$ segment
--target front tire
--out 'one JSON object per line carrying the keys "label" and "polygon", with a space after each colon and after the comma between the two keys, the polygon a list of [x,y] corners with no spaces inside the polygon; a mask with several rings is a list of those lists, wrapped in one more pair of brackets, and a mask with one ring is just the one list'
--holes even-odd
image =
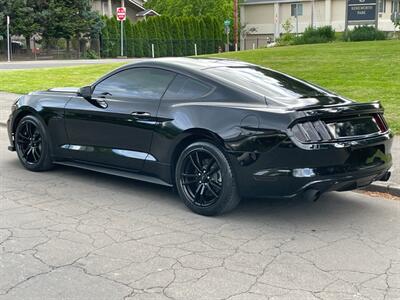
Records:
{"label": "front tire", "polygon": [[199,214],[209,216],[218,215],[232,210],[239,204],[240,199],[236,183],[233,172],[228,160],[222,151],[214,145],[208,142],[197,142],[188,146],[182,153],[177,161],[175,175],[175,180],[178,192],[187,207]]}
{"label": "front tire", "polygon": [[49,139],[44,126],[40,120],[36,116],[29,115],[22,118],[18,124],[15,133],[15,147],[20,161],[25,168],[31,171],[45,171],[51,169],[53,165],[50,153]]}

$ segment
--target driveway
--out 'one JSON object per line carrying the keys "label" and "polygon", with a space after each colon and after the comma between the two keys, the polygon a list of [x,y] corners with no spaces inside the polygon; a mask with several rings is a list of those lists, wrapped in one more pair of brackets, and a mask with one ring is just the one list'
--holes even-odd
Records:
{"label": "driveway", "polygon": [[31,173],[22,169],[15,154],[6,151],[5,127],[0,128],[0,299],[197,299],[400,299],[400,202],[370,197],[355,193],[333,193],[323,196],[317,203],[289,200],[249,200],[244,202],[232,213],[221,217],[209,218],[196,215],[187,210],[171,190],[157,186],[66,167],[59,167],[47,173]]}

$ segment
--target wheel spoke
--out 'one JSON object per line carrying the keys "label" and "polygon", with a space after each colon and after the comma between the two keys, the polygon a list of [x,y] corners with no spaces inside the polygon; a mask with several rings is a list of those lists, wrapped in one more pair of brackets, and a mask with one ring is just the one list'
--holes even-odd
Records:
{"label": "wheel spoke", "polygon": [[25,151],[23,155],[26,159],[27,158],[31,152],[32,151],[32,147],[28,147]]}
{"label": "wheel spoke", "polygon": [[209,172],[212,165],[213,166],[216,162],[214,158],[211,158],[208,162],[206,166],[205,167],[206,172]]}
{"label": "wheel spoke", "polygon": [[194,160],[191,154],[189,157],[192,164],[198,172],[201,172],[201,167],[198,166]]}
{"label": "wheel spoke", "polygon": [[20,133],[19,131],[18,138],[25,140],[25,141],[29,141],[29,138],[23,135],[21,131]]}
{"label": "wheel spoke", "polygon": [[181,176],[184,177],[190,178],[197,177],[199,176],[196,174],[192,174],[182,173]]}
{"label": "wheel spoke", "polygon": [[205,170],[205,166],[201,160],[200,161],[199,153],[200,152],[196,151],[196,161],[200,169],[201,170]]}
{"label": "wheel spoke", "polygon": [[222,188],[222,185],[221,185],[216,182],[212,180],[210,181],[210,185],[218,189],[219,190],[223,189]]}
{"label": "wheel spoke", "polygon": [[199,193],[201,189],[202,185],[200,183],[197,187],[196,191],[195,192],[195,199],[197,199],[197,196],[200,195]]}
{"label": "wheel spoke", "polygon": [[184,185],[189,185],[197,182],[199,181],[195,179],[193,180],[188,181],[181,183]]}
{"label": "wheel spoke", "polygon": [[211,188],[210,184],[207,184],[206,186],[208,190],[212,193],[215,198],[219,197],[219,195]]}
{"label": "wheel spoke", "polygon": [[36,149],[34,148],[32,148],[32,156],[35,162],[38,161],[38,157],[36,151]]}
{"label": "wheel spoke", "polygon": [[28,137],[32,138],[33,136],[32,130],[32,126],[31,123],[27,122],[26,125],[26,126]]}

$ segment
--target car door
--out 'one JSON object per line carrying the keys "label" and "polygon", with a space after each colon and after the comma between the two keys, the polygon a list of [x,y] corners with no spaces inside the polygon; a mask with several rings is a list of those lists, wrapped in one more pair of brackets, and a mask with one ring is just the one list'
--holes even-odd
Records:
{"label": "car door", "polygon": [[123,70],[105,79],[93,87],[92,99],[88,100],[78,96],[71,99],[66,107],[65,122],[69,143],[66,148],[72,159],[86,161],[92,163],[133,170],[141,170],[150,148],[154,129],[157,125],[157,111],[160,103],[160,99],[175,76],[172,72],[155,68],[138,68]]}

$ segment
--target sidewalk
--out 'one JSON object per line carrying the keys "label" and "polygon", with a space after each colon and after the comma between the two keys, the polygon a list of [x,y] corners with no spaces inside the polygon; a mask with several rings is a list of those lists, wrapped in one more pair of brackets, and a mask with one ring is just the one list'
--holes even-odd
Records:
{"label": "sidewalk", "polygon": [[2,92],[0,90],[0,125],[5,125],[11,111],[11,106],[16,99],[17,99],[19,95],[17,94],[8,93]]}
{"label": "sidewalk", "polygon": [[[390,179],[390,184],[396,185],[400,186],[400,136],[396,136],[394,140],[392,149],[393,161],[392,175]],[[10,108],[13,102],[20,95],[0,92],[0,124],[5,124],[10,113]],[[383,183],[386,184],[388,183]]]}

